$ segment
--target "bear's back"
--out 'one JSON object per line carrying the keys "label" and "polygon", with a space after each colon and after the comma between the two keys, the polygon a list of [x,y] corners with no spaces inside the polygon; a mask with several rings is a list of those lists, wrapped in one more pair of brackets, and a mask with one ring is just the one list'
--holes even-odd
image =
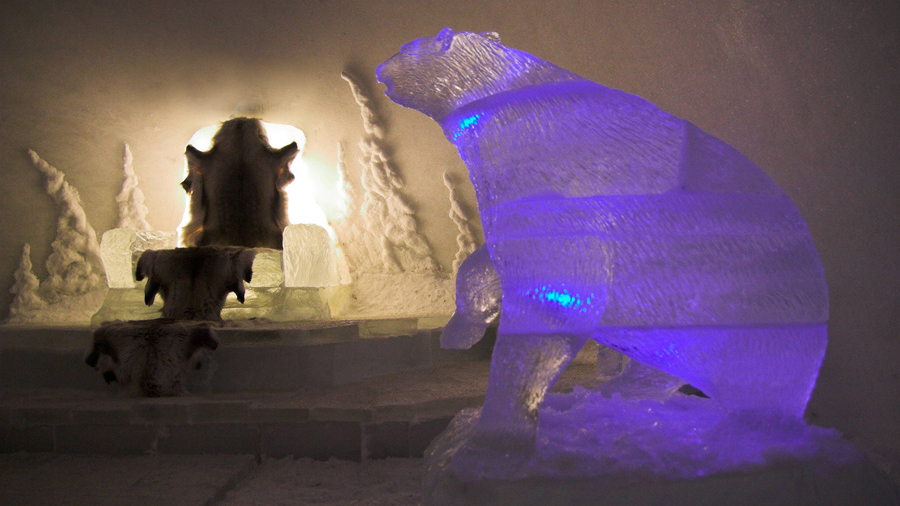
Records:
{"label": "bear's back", "polygon": [[442,122],[446,136],[458,149],[470,172],[482,211],[505,203],[538,198],[577,198],[597,196],[656,195],[674,191],[749,194],[783,196],[781,189],[756,166],[737,151],[685,121],[670,114],[641,98],[588,81],[578,81],[532,86],[498,94],[470,103],[451,114]]}

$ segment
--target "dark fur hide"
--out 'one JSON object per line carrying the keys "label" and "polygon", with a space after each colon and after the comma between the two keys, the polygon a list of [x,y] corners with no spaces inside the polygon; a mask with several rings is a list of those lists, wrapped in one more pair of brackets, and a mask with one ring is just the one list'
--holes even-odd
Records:
{"label": "dark fur hide", "polygon": [[228,293],[234,292],[240,302],[244,303],[245,283],[251,281],[253,260],[256,254],[254,250],[232,247],[205,247],[201,248],[182,248],[170,250],[148,250],[143,253],[137,262],[136,277],[138,281],[148,278],[145,289],[145,303],[151,306],[158,292],[162,297],[164,302],[163,318],[197,320],[221,320],[221,311],[224,306]]}
{"label": "dark fur hide", "polygon": [[85,357],[85,363],[101,372],[107,383],[118,382],[126,395],[153,397],[180,395],[186,392],[185,385],[186,374],[190,369],[198,367],[203,356],[219,347],[214,330],[207,325],[163,319],[126,322],[106,322],[94,332],[92,345]]}
{"label": "dark fur hide", "polygon": [[259,119],[236,118],[223,123],[213,140],[213,146],[208,152],[202,152],[189,145],[185,153],[188,164],[188,175],[181,184],[190,197],[191,220],[183,229],[183,241],[186,246],[207,246],[212,245],[274,248],[282,250],[282,232],[288,224],[285,187],[295,178],[288,167],[299,151],[296,142],[279,149],[271,149]]}

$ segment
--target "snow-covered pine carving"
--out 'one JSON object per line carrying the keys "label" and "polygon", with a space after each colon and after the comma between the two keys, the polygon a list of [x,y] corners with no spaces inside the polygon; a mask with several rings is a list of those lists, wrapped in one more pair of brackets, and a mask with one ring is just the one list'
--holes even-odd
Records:
{"label": "snow-covered pine carving", "polygon": [[153,230],[146,219],[149,210],[144,203],[144,195],[138,185],[138,179],[133,167],[133,156],[128,144],[126,142],[123,153],[123,180],[121,189],[116,198],[119,218],[117,228],[128,228],[143,231]]}
{"label": "snow-covered pine carving", "polygon": [[[353,76],[344,71],[341,76],[349,84],[355,100],[360,107],[366,136],[360,143],[362,155],[361,163],[363,168],[362,181],[365,193],[361,209],[365,237],[363,248],[356,248],[354,261],[357,270],[379,272],[402,272],[437,273],[440,269],[433,256],[431,246],[418,231],[413,209],[402,194],[403,184],[383,149],[384,133],[370,99]],[[381,251],[381,258],[373,258],[370,252]]]}
{"label": "snow-covered pine carving", "polygon": [[64,297],[81,295],[106,287],[106,282],[96,232],[87,220],[78,191],[67,182],[63,173],[48,163],[32,150],[27,151],[35,167],[47,177],[46,190],[56,203],[59,209],[56,237],[51,245],[52,251],[46,262],[48,277],[42,282],[39,290],[43,298],[51,304],[59,301]]}
{"label": "snow-covered pine carving", "polygon": [[337,178],[334,184],[338,192],[344,194],[345,198],[340,202],[335,217],[341,220],[346,217],[349,211],[349,204],[353,198],[351,186],[347,183],[346,178],[347,171],[345,150],[343,142],[337,142],[337,160],[336,164]]}
{"label": "snow-covered pine carving", "polygon": [[469,218],[461,206],[456,184],[451,177],[446,171],[443,175],[443,181],[449,192],[449,198],[451,206],[449,216],[460,232],[457,237],[458,250],[452,265],[453,273],[457,272],[462,263],[476,248],[474,235],[469,224]]}
{"label": "snow-covered pine carving", "polygon": [[45,308],[47,303],[40,297],[38,290],[40,282],[33,272],[30,254],[30,244],[24,243],[22,251],[22,255],[18,267],[14,273],[15,282],[9,291],[14,295],[9,311],[9,317],[8,322],[14,323],[18,321],[27,320],[32,312]]}

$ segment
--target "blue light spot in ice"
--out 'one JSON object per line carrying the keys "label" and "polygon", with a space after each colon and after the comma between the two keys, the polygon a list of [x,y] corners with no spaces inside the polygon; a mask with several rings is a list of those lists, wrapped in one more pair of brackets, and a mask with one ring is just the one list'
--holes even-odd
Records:
{"label": "blue light spot in ice", "polygon": [[583,296],[577,293],[573,293],[563,287],[557,288],[550,287],[544,285],[539,288],[535,288],[527,291],[526,294],[533,299],[539,300],[542,302],[549,302],[566,309],[574,309],[580,312],[587,312],[588,308],[591,304],[591,297],[595,297],[593,293]]}
{"label": "blue light spot in ice", "polygon": [[676,355],[678,354],[678,352],[675,348],[675,344],[674,343],[670,343],[658,353],[659,356]]}
{"label": "blue light spot in ice", "polygon": [[459,127],[463,129],[477,123],[480,116],[479,114],[475,114],[475,115],[467,117],[460,121]]}
{"label": "blue light spot in ice", "polygon": [[462,119],[458,122],[459,129],[454,135],[454,140],[461,135],[462,131],[477,124],[482,114],[476,114],[469,116]]}

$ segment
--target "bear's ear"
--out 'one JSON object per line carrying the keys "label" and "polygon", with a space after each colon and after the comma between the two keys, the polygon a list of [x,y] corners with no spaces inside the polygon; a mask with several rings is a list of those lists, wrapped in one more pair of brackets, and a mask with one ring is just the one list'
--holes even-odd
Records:
{"label": "bear's ear", "polygon": [[299,152],[299,147],[295,141],[279,149],[274,150],[274,154],[279,158],[279,163],[284,164],[290,164]]}
{"label": "bear's ear", "polygon": [[483,32],[479,34],[486,39],[497,43],[501,43],[501,39],[499,33],[491,31],[492,32]]}
{"label": "bear's ear", "polygon": [[455,32],[449,28],[443,28],[435,38],[441,45],[441,51],[446,52],[450,50],[455,36]]}
{"label": "bear's ear", "polygon": [[191,145],[186,146],[185,155],[188,162],[188,166],[192,168],[197,166],[203,162],[209,160],[212,156],[215,146],[206,152],[203,152]]}

